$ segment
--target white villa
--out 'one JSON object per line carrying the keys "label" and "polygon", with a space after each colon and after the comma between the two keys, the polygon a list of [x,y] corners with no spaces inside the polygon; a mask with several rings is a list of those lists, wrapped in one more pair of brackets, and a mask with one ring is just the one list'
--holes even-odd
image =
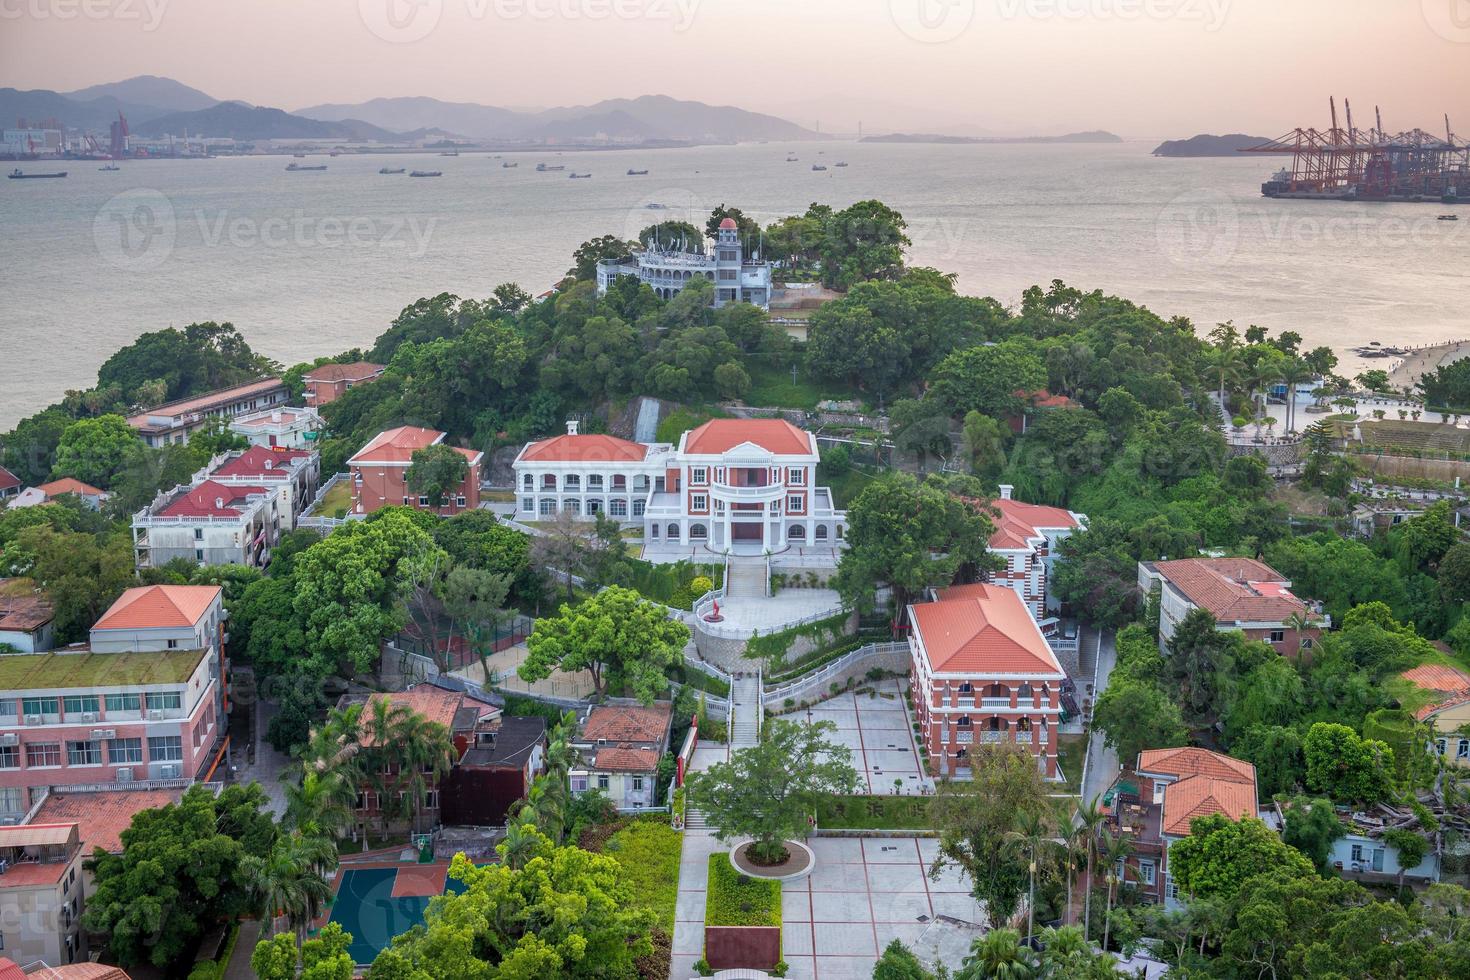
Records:
{"label": "white villa", "polygon": [[770,263],[744,257],[735,220],[726,217],[720,224],[715,250],[709,253],[668,250],[657,248],[643,250],[620,262],[604,261],[597,265],[597,289],[599,295],[605,294],[610,284],[620,276],[630,275],[649,285],[664,300],[670,299],[684,288],[691,279],[705,278],[715,284],[714,307],[720,307],[731,302],[747,302],[768,310],[772,291],[772,267]]}
{"label": "white villa", "polygon": [[834,508],[830,488],[815,485],[818,451],[815,436],[781,419],[715,419],[681,435],[678,445],[638,443],[606,435],[579,435],[577,423],[569,421],[567,434],[525,445],[514,462],[518,519],[546,520],[563,511],[587,518],[600,512],[627,525],[643,525],[646,552],[687,556],[695,550],[755,554],[798,548],[825,549],[834,555],[846,533],[846,514]]}

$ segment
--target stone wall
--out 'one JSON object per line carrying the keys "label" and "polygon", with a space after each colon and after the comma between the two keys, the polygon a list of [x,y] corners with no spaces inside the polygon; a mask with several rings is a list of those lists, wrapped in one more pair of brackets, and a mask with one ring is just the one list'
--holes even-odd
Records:
{"label": "stone wall", "polygon": [[[770,691],[779,691],[779,700],[767,700],[766,707],[772,713],[778,714],[797,709],[803,700],[812,703],[831,693],[831,686],[834,682],[844,689],[849,681],[860,683],[866,680],[868,671],[877,668],[896,674],[907,674],[910,669],[910,654],[906,644],[878,644],[872,652],[845,665],[837,671],[819,670],[791,691],[781,691],[782,685],[767,685],[767,697],[771,698]],[[789,698],[795,703],[789,709],[784,703]]]}
{"label": "stone wall", "polygon": [[1287,442],[1276,442],[1265,444],[1231,444],[1228,448],[1228,457],[1245,456],[1254,454],[1263,456],[1269,466],[1288,466],[1300,462],[1303,456],[1303,443],[1299,440]]}

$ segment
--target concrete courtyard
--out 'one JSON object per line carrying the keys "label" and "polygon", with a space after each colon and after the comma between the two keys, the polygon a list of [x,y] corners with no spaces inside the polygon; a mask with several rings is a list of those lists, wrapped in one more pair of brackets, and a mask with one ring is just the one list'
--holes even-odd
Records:
{"label": "concrete courtyard", "polygon": [[854,766],[862,781],[858,793],[866,795],[925,795],[934,792],[934,781],[923,771],[903,693],[903,682],[889,677],[870,685],[877,691],[876,696],[846,692],[812,707],[809,711],[796,710],[780,716],[791,721],[830,721],[838,728],[829,738],[852,749]]}

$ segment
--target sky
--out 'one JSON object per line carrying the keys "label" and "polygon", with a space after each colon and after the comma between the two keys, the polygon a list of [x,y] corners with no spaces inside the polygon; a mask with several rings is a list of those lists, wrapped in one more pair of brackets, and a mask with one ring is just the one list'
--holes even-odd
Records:
{"label": "sky", "polygon": [[1135,140],[1234,131],[1275,137],[1297,126],[1328,125],[1328,95],[1352,99],[1360,126],[1381,105],[1388,129],[1442,129],[1444,112],[1470,136],[1470,0],[0,0],[0,86],[65,91],[145,73],[169,76],[217,97],[285,108],[411,95],[515,107],[579,104],[654,93],[771,112],[828,132],[903,130],[1024,135],[1101,128]]}

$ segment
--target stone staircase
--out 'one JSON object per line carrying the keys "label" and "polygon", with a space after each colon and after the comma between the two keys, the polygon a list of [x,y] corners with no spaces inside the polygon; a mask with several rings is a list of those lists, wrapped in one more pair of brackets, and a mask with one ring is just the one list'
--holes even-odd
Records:
{"label": "stone staircase", "polygon": [[766,564],[764,559],[754,560],[743,560],[732,558],[728,565],[725,591],[727,598],[763,598],[769,595],[766,577]]}
{"label": "stone staircase", "polygon": [[735,679],[732,688],[732,705],[734,720],[729,733],[729,744],[731,751],[756,745],[759,737],[759,700],[761,681],[758,673],[744,675]]}

